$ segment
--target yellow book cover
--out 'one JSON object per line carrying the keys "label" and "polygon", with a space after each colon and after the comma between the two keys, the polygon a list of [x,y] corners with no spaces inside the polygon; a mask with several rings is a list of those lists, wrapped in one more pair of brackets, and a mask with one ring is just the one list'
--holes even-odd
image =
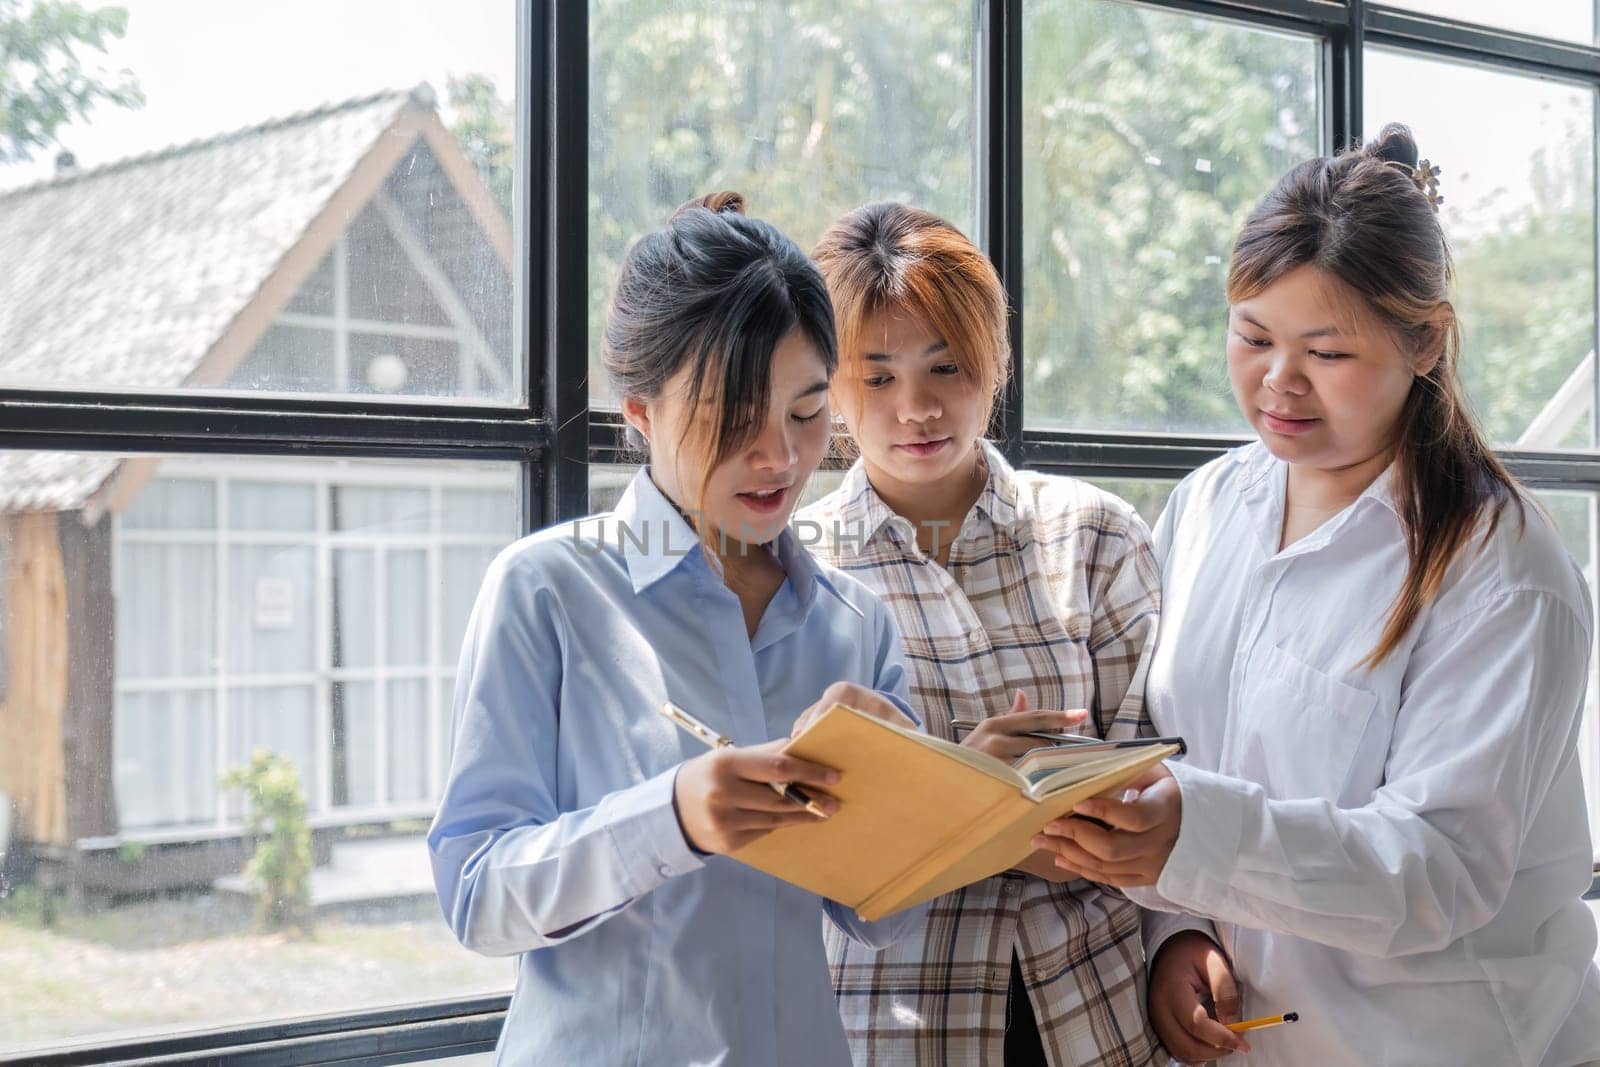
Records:
{"label": "yellow book cover", "polygon": [[791,754],[840,771],[842,780],[831,791],[842,802],[832,819],[780,829],[733,853],[734,858],[783,880],[854,908],[864,921],[873,921],[1015,866],[1033,853],[1032,838],[1048,822],[1070,812],[1081,800],[1113,790],[1180,749],[1172,744],[1073,753],[1069,747],[1042,749],[1011,765],[970,748],[881,721],[837,703],[806,727],[786,748]]}

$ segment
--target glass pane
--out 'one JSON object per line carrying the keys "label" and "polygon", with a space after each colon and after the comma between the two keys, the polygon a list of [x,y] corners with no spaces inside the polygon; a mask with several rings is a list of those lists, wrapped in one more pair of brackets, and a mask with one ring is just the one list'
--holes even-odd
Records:
{"label": "glass pane", "polygon": [[387,580],[387,601],[384,611],[388,627],[385,663],[392,667],[406,667],[424,665],[428,662],[427,639],[427,621],[429,613],[426,552],[418,550],[389,551],[386,556]]}
{"label": "glass pane", "polygon": [[[225,6],[139,1],[115,8],[92,4],[35,58],[16,59],[9,113],[24,116],[0,151],[0,248],[14,268],[0,272],[0,307],[28,310],[0,318],[0,380],[13,387],[381,394],[386,399],[448,398],[515,403],[526,395],[521,354],[514,353],[515,189],[518,5],[501,0],[284,1],[246,18]],[[362,352],[384,329],[395,332],[395,346]],[[64,78],[70,56],[84,78]]]}
{"label": "glass pane", "polygon": [[430,495],[425,489],[363,487],[340,487],[334,494],[334,525],[337,530],[372,534],[379,533],[406,533],[429,530],[431,511]]}
{"label": "glass pane", "polygon": [[591,513],[596,514],[612,511],[640,468],[634,465],[591,464],[589,468],[589,508]]}
{"label": "glass pane", "polygon": [[[517,464],[203,455],[139,455],[0,452],[0,556],[6,563],[4,645],[27,652],[25,669],[10,671],[0,722],[0,790],[14,811],[0,909],[0,1060],[34,1061],[37,1050],[74,1042],[115,1040],[507,990],[515,973],[506,960],[482,960],[458,946],[439,917],[422,837],[448,758],[449,693],[468,612],[488,558],[517,537],[523,469]],[[259,746],[292,761],[311,834],[312,937],[291,936],[258,920],[256,893],[244,871],[258,844],[245,836],[247,791],[220,783]],[[445,490],[483,494],[472,533],[440,534]],[[332,529],[335,489],[361,488],[373,526]],[[367,642],[363,668],[336,665],[334,634],[339,617],[351,620],[344,637]],[[397,509],[415,529],[400,536],[386,532]],[[421,515],[386,504],[420,495]],[[358,591],[350,560],[368,564]]]}
{"label": "glass pane", "polygon": [[1132,505],[1148,527],[1154,528],[1171,494],[1178,484],[1178,480],[1152,479],[1117,479],[1093,478],[1088,480],[1094,485],[1118,497]]}
{"label": "glass pane", "polygon": [[1030,427],[1244,432],[1229,392],[1224,361],[1223,283],[1235,233],[1247,212],[1289,166],[1318,152],[1317,41],[1105,0],[1040,0],[1025,7],[1023,87],[1025,412]]}
{"label": "glass pane", "polygon": [[[263,749],[291,760],[298,774],[302,788],[316,781],[319,769],[313,716],[314,694],[311,686],[270,686],[232,689],[228,691],[228,769],[248,764],[256,750]],[[236,795],[230,795],[227,803],[229,812],[242,814],[242,800]]]}
{"label": "glass pane", "polygon": [[333,555],[335,586],[332,663],[337,667],[370,668],[377,664],[375,621],[377,606],[376,553],[366,549],[336,549]]}
{"label": "glass pane", "polygon": [[316,499],[314,487],[303,483],[236,482],[229,485],[229,512],[231,527],[237,530],[287,531],[307,531],[315,529],[316,521],[315,513]]}
{"label": "glass pane", "polygon": [[805,0],[781,4],[754,0],[598,0],[590,5],[590,393],[598,401],[614,403],[598,355],[604,304],[622,254],[633,239],[662,226],[681,202],[723,188],[745,193],[750,214],[769,220],[808,249],[836,214],[872,199],[899,199],[936,212],[969,231],[975,222],[973,50],[977,5],[931,0]]}
{"label": "glass pane", "polygon": [[428,799],[428,787],[427,683],[421,679],[410,679],[390,683],[388,687],[388,801],[398,804]]}
{"label": "glass pane", "polygon": [[122,823],[125,828],[184,825],[215,820],[217,796],[215,693],[208,690],[129,692],[118,697],[114,738],[115,783]]}
{"label": "glass pane", "polygon": [[443,492],[442,529],[448,533],[479,534],[493,535],[510,526],[516,525],[517,517],[513,512],[515,501],[502,491],[493,489],[473,490],[458,490],[448,489]]}
{"label": "glass pane", "polygon": [[822,469],[815,472],[804,487],[797,510],[821,499],[838,487],[842,482],[847,470]]}
{"label": "glass pane", "polygon": [[116,557],[120,606],[116,621],[116,660],[118,673],[127,679],[180,677],[211,674],[216,663],[217,603],[216,547],[211,544],[161,544],[134,540],[130,537],[117,544]]}
{"label": "glass pane", "polygon": [[339,340],[335,329],[319,324],[308,326],[278,324],[268,328],[248,358],[232,369],[225,384],[230,389],[287,392],[331,392],[337,389],[339,376],[336,362]]}
{"label": "glass pane", "polygon": [[1394,0],[1393,6],[1407,8],[1415,11],[1547,37],[1589,43],[1595,40],[1595,0],[1524,0],[1518,3],[1508,3],[1504,0]]}
{"label": "glass pane", "polygon": [[303,546],[249,546],[235,546],[230,550],[231,586],[227,613],[231,621],[229,629],[228,668],[231,674],[252,675],[310,672],[313,668],[315,631],[315,584],[313,549]]}
{"label": "glass pane", "polygon": [[1593,445],[1592,404],[1595,388],[1594,101],[1590,89],[1374,49],[1367,52],[1365,121],[1370,132],[1391,121],[1403,121],[1414,129],[1422,155],[1444,168],[1442,220],[1455,256],[1458,279],[1456,302],[1464,333],[1462,372],[1478,414],[1493,442],[1539,449]]}
{"label": "glass pane", "polygon": [[344,803],[353,806],[371,805],[378,801],[377,764],[379,750],[376,687],[371,683],[342,683],[344,726],[343,748],[340,753],[345,781]]}
{"label": "glass pane", "polygon": [[483,575],[499,548],[483,546],[451,546],[443,549],[442,610],[440,623],[442,655],[446,664],[454,667]]}
{"label": "glass pane", "polygon": [[[216,523],[216,486],[210,482],[158,478],[150,481],[127,507],[120,519],[126,529],[212,529]],[[98,471],[92,471],[91,476],[106,477]]]}

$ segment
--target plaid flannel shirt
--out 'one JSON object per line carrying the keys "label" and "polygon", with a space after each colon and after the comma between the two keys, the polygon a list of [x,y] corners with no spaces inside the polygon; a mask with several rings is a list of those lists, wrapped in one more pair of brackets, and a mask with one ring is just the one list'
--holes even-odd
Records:
{"label": "plaid flannel shirt", "polygon": [[[1144,653],[1156,634],[1160,577],[1146,527],[1129,505],[1079,480],[1013,470],[987,441],[988,484],[953,539],[947,568],[920,552],[910,521],[893,513],[873,490],[859,461],[838,489],[796,516],[797,529],[818,555],[860,579],[888,604],[900,629],[911,672],[911,699],[931,734],[952,739],[951,719],[975,720],[1006,712],[1020,687],[1034,708],[1090,708],[1093,715],[1081,731],[1114,738],[1153,734],[1143,703]],[[1140,908],[1116,892],[1080,879],[1062,884],[1008,871],[932,901],[923,927],[882,952],[865,949],[824,924],[832,977],[855,1062],[878,1064],[1001,1064],[1011,960],[1016,953],[1051,1065],[1137,1067],[1166,1060],[1145,1018],[1146,971],[1140,934]]]}

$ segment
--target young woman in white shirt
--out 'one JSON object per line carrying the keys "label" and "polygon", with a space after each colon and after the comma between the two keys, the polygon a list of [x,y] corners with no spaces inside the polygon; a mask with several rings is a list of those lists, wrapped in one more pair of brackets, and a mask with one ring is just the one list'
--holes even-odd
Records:
{"label": "young woman in white shirt", "polygon": [[[1069,817],[1040,837],[1063,865],[1170,914],[1149,916],[1152,1021],[1170,1051],[1189,1062],[1249,1049],[1251,1064],[1573,1065],[1600,1059],[1600,992],[1594,923],[1580,898],[1590,883],[1593,858],[1576,747],[1590,653],[1592,611],[1587,587],[1545,513],[1505,471],[1474,426],[1458,376],[1459,328],[1448,296],[1451,262],[1437,216],[1436,183],[1406,127],[1389,126],[1374,145],[1296,166],[1254,210],[1237,241],[1229,274],[1228,368],[1236,400],[1260,439],[1199,469],[1176,489],[1154,535],[1163,573],[1164,613],[1147,692],[1155,725],[1188,738],[1189,758],[1152,778],[1137,798],[1093,801],[1080,809],[1116,829]],[[1241,1037],[1220,1026],[1206,1002],[1235,1018],[1298,1012],[1298,1023]]]}

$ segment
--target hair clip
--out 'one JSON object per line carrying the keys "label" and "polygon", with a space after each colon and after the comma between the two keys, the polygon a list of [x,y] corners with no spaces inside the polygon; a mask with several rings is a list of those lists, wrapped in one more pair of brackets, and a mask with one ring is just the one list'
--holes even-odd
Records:
{"label": "hair clip", "polygon": [[1445,198],[1439,194],[1439,177],[1442,173],[1442,168],[1436,167],[1428,159],[1424,159],[1414,166],[1395,160],[1386,161],[1386,165],[1396,169],[1407,176],[1428,199],[1430,204],[1437,213]]}

